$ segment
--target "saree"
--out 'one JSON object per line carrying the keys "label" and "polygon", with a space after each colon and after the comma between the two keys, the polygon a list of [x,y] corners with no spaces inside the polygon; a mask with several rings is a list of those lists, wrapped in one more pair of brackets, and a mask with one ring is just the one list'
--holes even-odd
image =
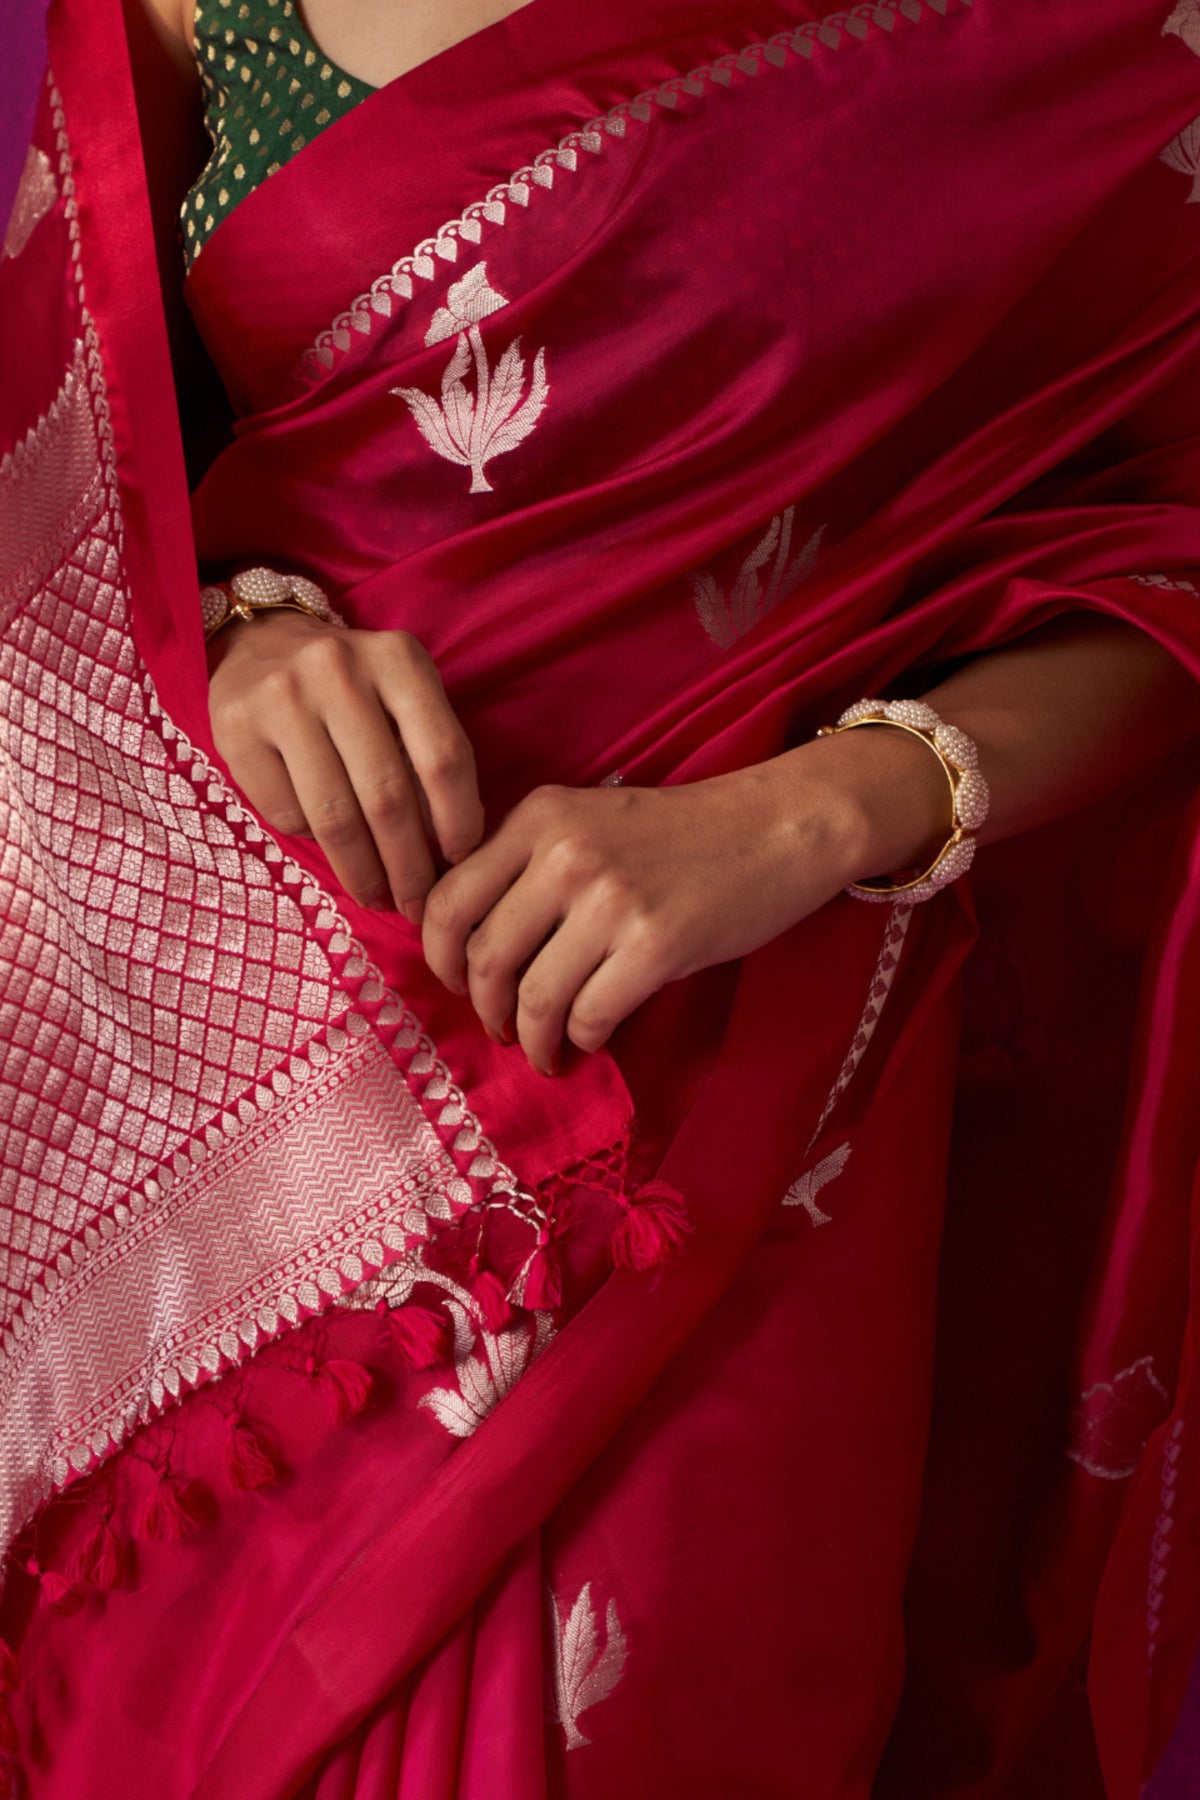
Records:
{"label": "saree", "polygon": [[[1060,825],[982,855],[976,877],[919,909],[835,902],[747,959],[664,989],[598,1053],[543,1081],[434,982],[403,919],[355,908],[309,841],[276,838],[240,799],[211,742],[197,577],[258,561],[312,576],[356,626],[410,630],[432,654],[474,747],[491,824],[535,786],[689,782],[777,754],[864,693],[921,691],[943,669],[1076,611],[1128,619],[1200,673],[1200,316],[1194,178],[1200,15],[1192,1],[891,0],[821,17],[802,4],[531,5],[375,93],[240,203],[203,247],[186,296],[239,418],[189,503],[120,8],[59,0],[50,17],[50,73],[0,269],[4,1108],[3,1601],[5,1777],[34,1796],[538,1800],[538,1796],[996,1794],[1075,1676],[1090,1634],[1093,1719],[1110,1796],[1136,1796],[1170,1739],[1195,1654],[1200,1447],[1187,1318],[1197,1144],[1192,1053],[1200,1004],[1195,768],[1183,757]],[[670,1203],[691,1227],[672,1259],[613,1267]]]}

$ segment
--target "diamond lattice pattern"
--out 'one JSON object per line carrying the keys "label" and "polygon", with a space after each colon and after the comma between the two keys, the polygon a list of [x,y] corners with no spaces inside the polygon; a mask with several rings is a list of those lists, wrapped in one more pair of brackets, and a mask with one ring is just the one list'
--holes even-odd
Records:
{"label": "diamond lattice pattern", "polygon": [[324,952],[304,930],[299,909],[273,882],[266,868],[237,849],[230,827],[173,765],[151,722],[149,693],[129,634],[113,515],[105,509],[52,580],[7,628],[0,643],[0,1157],[5,1203],[0,1230],[0,1315],[6,1323],[21,1300],[56,1263],[71,1240],[95,1236],[97,1221],[189,1135],[342,1009]]}

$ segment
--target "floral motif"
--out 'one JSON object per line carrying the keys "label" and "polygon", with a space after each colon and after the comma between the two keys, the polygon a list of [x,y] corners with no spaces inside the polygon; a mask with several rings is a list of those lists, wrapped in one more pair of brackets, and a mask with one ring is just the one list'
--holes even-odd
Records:
{"label": "floral motif", "polygon": [[550,1595],[555,1647],[554,1661],[553,1717],[564,1729],[568,1751],[586,1745],[591,1741],[577,1726],[580,1715],[609,1696],[621,1680],[628,1650],[613,1598],[609,1600],[606,1613],[606,1640],[602,1650],[598,1643],[597,1620],[591,1603],[591,1583],[584,1586],[564,1622],[556,1597]]}
{"label": "floral motif", "polygon": [[1179,36],[1190,49],[1200,56],[1200,0],[1180,0],[1163,26],[1163,35],[1174,34]]}
{"label": "floral motif", "polygon": [[1200,203],[1200,116],[1180,132],[1161,153],[1161,161],[1179,173],[1192,177],[1192,186],[1188,198],[1189,203]]}
{"label": "floral motif", "polygon": [[[489,461],[518,447],[532,432],[545,406],[550,391],[545,372],[545,350],[538,350],[531,372],[521,354],[519,336],[507,347],[493,370],[480,332],[480,322],[509,302],[487,283],[485,263],[479,263],[448,290],[447,305],[437,310],[424,340],[429,347],[457,333],[458,344],[442,378],[440,402],[419,388],[395,388],[392,394],[405,400],[427,444],[447,461],[469,468],[472,474],[471,494],[493,491],[484,469]],[[474,393],[469,392],[466,379],[473,366],[475,379]]]}
{"label": "floral motif", "polygon": [[1145,1441],[1170,1407],[1170,1395],[1155,1373],[1153,1358],[1145,1355],[1107,1381],[1097,1382],[1084,1391],[1074,1413],[1068,1458],[1099,1479],[1122,1480],[1135,1473]]}
{"label": "floral motif", "polygon": [[817,1193],[841,1173],[851,1153],[851,1145],[846,1142],[831,1152],[813,1168],[802,1175],[788,1190],[782,1202],[783,1206],[801,1206],[807,1211],[814,1227],[819,1227],[831,1222],[832,1216],[823,1211],[816,1199]]}
{"label": "floral motif", "polygon": [[[708,636],[721,648],[728,648],[799,587],[814,565],[826,527],[820,527],[806,542],[793,561],[789,563],[795,508],[791,507],[772,518],[761,538],[745,558],[728,597],[710,572],[696,572],[691,578],[697,614]],[[773,556],[773,561],[764,590],[759,573]]]}
{"label": "floral motif", "polygon": [[[455,1438],[469,1437],[512,1389],[552,1338],[554,1328],[549,1314],[539,1314],[527,1324],[517,1324],[496,1335],[475,1327],[463,1303],[449,1298],[446,1303],[455,1323],[455,1370],[459,1388],[434,1388],[421,1397],[419,1404],[430,1409],[443,1427]],[[476,1340],[482,1348],[483,1355],[474,1352]]]}

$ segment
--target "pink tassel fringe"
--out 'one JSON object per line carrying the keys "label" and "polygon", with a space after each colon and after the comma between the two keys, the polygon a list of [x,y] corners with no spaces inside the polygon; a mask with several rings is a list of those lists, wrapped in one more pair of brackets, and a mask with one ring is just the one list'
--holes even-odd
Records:
{"label": "pink tassel fringe", "polygon": [[262,1441],[252,1429],[242,1421],[231,1419],[226,1444],[226,1469],[232,1484],[243,1491],[254,1491],[272,1485],[278,1478],[279,1470],[273,1458]]}
{"label": "pink tassel fringe", "polygon": [[436,1312],[423,1306],[407,1304],[388,1311],[381,1302],[380,1313],[386,1312],[386,1323],[396,1351],[406,1366],[413,1370],[433,1367],[448,1360],[453,1346],[453,1328],[445,1312]]}
{"label": "pink tassel fringe", "polygon": [[107,1520],[101,1520],[85,1536],[76,1548],[68,1564],[68,1577],[72,1583],[102,1591],[111,1590],[119,1584],[122,1572],[122,1559],[119,1541]]}
{"label": "pink tassel fringe", "polygon": [[485,1328],[492,1334],[497,1334],[510,1324],[514,1316],[513,1309],[509,1303],[503,1284],[497,1275],[491,1271],[484,1271],[474,1281],[471,1288],[472,1297],[479,1308]]}
{"label": "pink tassel fringe", "polygon": [[331,1359],[323,1363],[317,1363],[310,1358],[309,1372],[316,1382],[333,1425],[340,1426],[364,1410],[372,1397],[374,1383],[371,1371],[359,1363],[346,1359]]}
{"label": "pink tassel fringe", "polygon": [[637,1190],[625,1207],[610,1239],[610,1252],[614,1266],[638,1272],[645,1272],[662,1266],[676,1254],[692,1230],[683,1196],[666,1182],[652,1181]]}
{"label": "pink tassel fringe", "polygon": [[174,1543],[182,1541],[199,1531],[209,1522],[211,1511],[205,1491],[195,1483],[187,1482],[171,1476],[162,1476],[137,1507],[133,1522],[134,1535],[143,1540]]}
{"label": "pink tassel fringe", "polygon": [[523,1305],[533,1311],[549,1310],[560,1305],[562,1301],[562,1281],[561,1270],[548,1245],[543,1245],[533,1253],[525,1279]]}

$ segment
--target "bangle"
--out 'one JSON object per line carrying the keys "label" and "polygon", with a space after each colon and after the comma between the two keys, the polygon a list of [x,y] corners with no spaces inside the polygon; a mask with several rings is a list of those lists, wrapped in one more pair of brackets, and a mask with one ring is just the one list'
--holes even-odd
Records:
{"label": "bangle", "polygon": [[902,881],[886,877],[853,883],[845,890],[853,897],[867,901],[917,903],[928,899],[964,874],[972,863],[976,847],[975,833],[986,819],[991,801],[987,782],[978,768],[978,753],[973,740],[956,727],[945,724],[931,706],[922,701],[861,700],[844,711],[834,726],[821,728],[817,737],[828,737],[845,730],[866,726],[887,726],[904,731],[926,744],[938,759],[946,775],[950,799],[950,825],[947,840],[929,866],[909,880]]}
{"label": "bangle", "polygon": [[248,621],[259,611],[286,609],[299,611],[324,624],[343,626],[345,621],[334,611],[321,587],[303,577],[283,574],[261,567],[237,573],[228,582],[202,587],[200,597],[204,636],[207,641],[236,618]]}

